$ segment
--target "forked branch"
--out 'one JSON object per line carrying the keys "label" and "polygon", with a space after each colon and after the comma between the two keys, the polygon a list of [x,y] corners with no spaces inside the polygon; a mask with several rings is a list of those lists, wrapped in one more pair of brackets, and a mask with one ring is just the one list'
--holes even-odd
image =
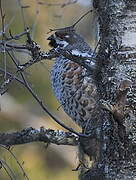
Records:
{"label": "forked branch", "polygon": [[70,145],[74,146],[78,145],[78,136],[73,133],[69,132],[65,132],[61,130],[58,130],[46,129],[43,127],[39,128],[41,129],[36,129],[31,127],[30,128],[24,129],[20,131],[8,133],[0,133],[0,144],[3,145],[9,146],[23,144],[34,142],[40,142],[51,143],[59,145]]}

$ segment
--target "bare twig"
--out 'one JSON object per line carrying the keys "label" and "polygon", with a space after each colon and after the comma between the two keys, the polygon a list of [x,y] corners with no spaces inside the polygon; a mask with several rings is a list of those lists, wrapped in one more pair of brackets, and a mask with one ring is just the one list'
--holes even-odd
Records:
{"label": "bare twig", "polygon": [[8,146],[8,148],[5,146],[1,144],[0,143],[0,147],[3,148],[9,152],[15,160],[20,168],[22,172],[24,177],[28,180],[29,180],[29,179],[22,166],[19,161],[15,155],[10,149]]}
{"label": "bare twig", "polygon": [[3,37],[5,33],[4,22],[5,24],[5,15],[2,8],[2,1],[0,0],[0,13],[1,19],[2,31]]}
{"label": "bare twig", "polygon": [[90,168],[85,165],[85,163],[80,160],[80,162],[76,168],[71,170],[74,171],[78,171],[81,167],[82,165],[85,169],[89,170]]}
{"label": "bare twig", "polygon": [[[69,29],[74,30],[75,26],[87,15],[92,12],[94,11],[91,9],[84,14],[72,25],[67,27],[67,29]],[[48,34],[53,31],[62,30],[66,28],[65,26],[64,28],[60,28],[50,29],[50,31],[46,34]]]}
{"label": "bare twig", "polygon": [[[9,26],[10,26],[13,21],[15,17],[14,15],[9,22],[9,23],[6,24],[4,28],[4,31],[6,31]],[[3,33],[3,30],[0,31],[0,37]]]}
{"label": "bare twig", "polygon": [[16,178],[16,177],[13,171],[9,166],[6,161],[5,161],[1,159],[0,160],[0,164],[1,162],[2,166],[11,180],[15,180]]}
{"label": "bare twig", "polygon": [[[2,4],[1,0],[0,1],[0,11],[1,19],[2,33],[2,41],[3,43],[5,38],[6,40],[5,29],[5,15],[2,8]],[[6,56],[5,44],[4,42],[3,48],[3,52],[4,66],[5,71],[4,78],[6,81],[6,71],[7,69]]]}
{"label": "bare twig", "polygon": [[15,40],[19,40],[20,38],[28,33],[29,29],[27,29],[29,28],[25,29],[25,31],[21,33],[16,35],[12,35],[11,30],[9,30],[10,37],[8,37],[7,36],[6,41]]}
{"label": "bare twig", "polygon": [[51,143],[59,145],[70,145],[74,146],[78,145],[78,136],[73,133],[69,132],[65,132],[61,130],[58,130],[46,129],[42,127],[39,129],[35,129],[31,127],[30,128],[24,129],[23,130],[19,132],[20,131],[9,133],[0,133],[0,144],[2,145],[9,146],[14,145],[18,145],[27,143],[38,142],[38,141],[40,142]]}
{"label": "bare twig", "polygon": [[79,18],[72,26],[74,28],[83,18],[91,12],[93,12],[92,8],[91,10],[88,11]]}
{"label": "bare twig", "polygon": [[[13,79],[22,84],[23,86],[24,84],[24,82],[20,79],[18,78],[14,75],[12,73],[6,72],[8,77],[11,79]],[[0,72],[3,73],[5,72],[4,69],[0,68]]]}

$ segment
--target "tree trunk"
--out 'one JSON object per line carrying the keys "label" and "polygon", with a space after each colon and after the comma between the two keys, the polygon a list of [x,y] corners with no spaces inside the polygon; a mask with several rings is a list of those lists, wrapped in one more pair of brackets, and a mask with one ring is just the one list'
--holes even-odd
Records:
{"label": "tree trunk", "polygon": [[[100,32],[100,46],[97,58],[97,62],[98,66],[97,71],[95,74],[95,80],[98,90],[100,107],[96,121],[101,128],[94,131],[100,130],[99,135],[96,135],[96,139],[81,139],[81,145],[83,149],[81,154],[82,158],[80,159],[85,159],[85,150],[89,152],[94,148],[94,157],[88,153],[89,159],[85,160],[79,178],[83,180],[132,180],[136,179],[136,20],[135,22],[136,14],[136,0],[94,0],[94,7],[98,12]],[[86,167],[93,158],[92,168],[87,169]],[[95,134],[99,134],[96,131]]]}

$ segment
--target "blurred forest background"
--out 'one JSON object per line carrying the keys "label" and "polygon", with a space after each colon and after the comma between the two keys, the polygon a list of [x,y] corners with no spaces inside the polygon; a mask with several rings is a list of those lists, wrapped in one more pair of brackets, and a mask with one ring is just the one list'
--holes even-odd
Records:
{"label": "blurred forest background", "polygon": [[[58,28],[69,26],[73,23],[88,10],[92,8],[91,4],[91,0],[78,0],[76,2],[63,7],[64,3],[71,2],[67,0],[2,0],[2,5],[6,16],[5,18],[5,22],[8,26],[6,33],[8,34],[9,28],[13,35],[20,33],[24,31],[24,25],[21,12],[20,3],[27,8],[23,8],[25,24],[32,29],[32,34],[33,40],[39,44],[43,50],[47,51],[50,49],[47,40],[49,29]],[[66,146],[48,145],[48,149],[44,143],[33,143],[13,147],[12,150],[21,163],[30,180],[55,180],[76,180],[78,176],[78,171],[71,171],[78,166],[77,149],[74,147]],[[62,129],[60,126],[53,122],[53,120],[43,112],[30,94],[18,83],[15,82],[10,85],[8,90],[4,95],[0,97],[0,104],[1,108],[0,117],[0,132],[8,132],[20,130],[26,127],[31,127],[38,128],[42,126],[46,128],[58,129]],[[73,127],[77,130],[79,129],[64,112],[55,98],[51,88],[50,76],[50,72],[53,62],[47,60],[34,65],[25,72],[27,76],[28,81],[32,86],[37,95],[44,101],[50,111],[57,115],[59,119],[65,122],[68,126]],[[93,13],[90,13],[77,25],[77,32],[80,33],[93,48],[95,47],[95,41],[97,34],[97,19]],[[19,180],[25,179],[24,178],[15,160],[11,157],[10,153],[2,148],[0,148],[0,159],[4,159],[14,172]],[[16,54],[21,64],[22,64],[30,60],[30,56],[20,53]],[[15,68],[6,54],[6,60],[7,68],[10,72],[14,72]],[[0,170],[0,180],[5,180],[9,179],[2,167]],[[0,54],[0,66],[4,67],[3,53]],[[17,42],[23,45],[25,42],[25,38],[23,38]],[[4,83],[2,81],[2,75],[0,75],[0,83]],[[0,31],[2,28],[0,24]]]}

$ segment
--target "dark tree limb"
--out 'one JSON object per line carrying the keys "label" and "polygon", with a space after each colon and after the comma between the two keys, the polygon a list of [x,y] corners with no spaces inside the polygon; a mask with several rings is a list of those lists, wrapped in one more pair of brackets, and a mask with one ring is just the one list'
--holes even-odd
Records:
{"label": "dark tree limb", "polygon": [[74,146],[78,145],[78,136],[73,133],[69,132],[65,132],[61,130],[58,130],[46,129],[43,127],[39,128],[41,129],[36,129],[31,127],[29,128],[24,129],[21,131],[14,132],[8,133],[0,133],[0,144],[3,145],[8,146],[24,144],[29,143],[36,142],[40,142],[51,143],[59,145],[70,145]]}

